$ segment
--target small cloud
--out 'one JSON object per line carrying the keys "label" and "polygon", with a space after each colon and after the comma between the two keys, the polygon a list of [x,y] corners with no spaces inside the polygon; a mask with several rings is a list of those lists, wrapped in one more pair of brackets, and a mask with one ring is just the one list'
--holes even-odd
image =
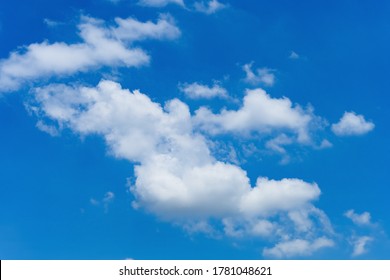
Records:
{"label": "small cloud", "polygon": [[176,4],[183,7],[185,6],[183,0],[140,0],[139,2],[138,0],[138,5],[148,7],[162,7],[166,6],[170,4]]}
{"label": "small cloud", "polygon": [[339,136],[349,136],[362,135],[367,133],[374,129],[375,126],[373,122],[367,121],[365,119],[363,115],[357,115],[356,113],[352,112],[345,112],[339,122],[332,125],[331,128],[334,133]]}
{"label": "small cloud", "polygon": [[289,145],[293,143],[293,139],[292,139],[285,134],[282,134],[266,142],[266,148],[272,150],[281,154],[286,154],[286,150],[285,150],[284,146]]}
{"label": "small cloud", "polygon": [[334,247],[334,242],[330,239],[323,237],[311,241],[299,239],[284,241],[279,243],[275,246],[271,248],[266,248],[263,250],[263,254],[265,257],[278,258],[278,259],[283,258],[289,258],[297,256],[307,256],[311,255],[315,252],[323,248],[330,247]]}
{"label": "small cloud", "polygon": [[227,7],[226,5],[221,3],[216,0],[211,0],[206,3],[204,1],[200,2],[195,2],[194,5],[195,10],[202,13],[208,14],[208,15],[216,13],[218,11]]}
{"label": "small cloud", "polygon": [[107,204],[112,202],[113,201],[115,196],[113,192],[107,192],[104,196],[104,197],[102,201]]}
{"label": "small cloud", "polygon": [[353,238],[351,242],[353,246],[353,249],[352,256],[356,257],[361,255],[367,253],[367,245],[374,240],[372,237],[366,236],[360,236],[362,237],[357,237]]}
{"label": "small cloud", "polygon": [[290,161],[290,157],[287,153],[285,147],[294,143],[294,140],[290,137],[285,134],[281,134],[276,137],[272,139],[267,141],[265,145],[266,148],[271,150],[284,156],[281,158],[280,164],[284,165],[289,163]]}
{"label": "small cloud", "polygon": [[213,86],[209,86],[201,84],[194,82],[196,83],[188,84],[186,83],[179,85],[179,90],[183,92],[188,97],[192,99],[203,99],[201,98],[207,99],[216,98],[214,97],[226,98],[228,97],[227,90],[219,85],[217,82],[214,82]]}
{"label": "small cloud", "polygon": [[59,135],[59,131],[58,130],[55,126],[51,126],[44,123],[43,121],[39,120],[36,125],[37,128],[42,131],[47,133],[51,136],[54,137]]}
{"label": "small cloud", "polygon": [[101,203],[97,200],[93,198],[91,198],[90,201],[91,204],[95,206],[101,205],[99,204]]}
{"label": "small cloud", "polygon": [[325,149],[333,147],[333,144],[329,141],[326,139],[324,139],[318,147],[320,149]]}
{"label": "small cloud", "polygon": [[114,193],[109,191],[110,192],[106,192],[104,196],[101,200],[96,200],[98,199],[92,198],[90,199],[90,203],[95,206],[100,206],[101,204],[104,208],[105,212],[108,212],[108,208],[110,204],[114,201],[115,196]]}
{"label": "small cloud", "polygon": [[295,60],[300,58],[300,55],[294,51],[291,51],[289,57],[290,59]]}
{"label": "small cloud", "polygon": [[363,212],[362,214],[358,214],[352,209],[347,211],[344,214],[344,216],[348,218],[355,224],[359,226],[368,226],[372,225],[371,220],[371,216],[369,212]]}
{"label": "small cloud", "polygon": [[56,21],[46,18],[43,20],[45,24],[49,27],[55,27],[59,25],[63,24],[63,23]]}
{"label": "small cloud", "polygon": [[266,86],[273,86],[275,82],[275,79],[274,70],[268,68],[262,67],[264,68],[257,68],[254,72],[252,69],[253,62],[246,64],[242,67],[242,68],[246,75],[245,79],[244,79],[247,83],[255,85],[259,84],[263,84]]}

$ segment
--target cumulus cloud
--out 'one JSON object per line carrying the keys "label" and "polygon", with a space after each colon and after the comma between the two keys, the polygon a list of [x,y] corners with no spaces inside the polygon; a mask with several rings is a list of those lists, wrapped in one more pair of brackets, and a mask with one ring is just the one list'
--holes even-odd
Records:
{"label": "cumulus cloud", "polygon": [[11,53],[9,57],[0,61],[0,91],[11,91],[19,89],[25,82],[53,76],[61,76],[86,71],[104,66],[110,66],[137,67],[149,63],[150,57],[145,51],[139,48],[130,46],[132,42],[149,38],[154,39],[171,39],[180,35],[180,31],[175,25],[171,18],[164,16],[155,23],[149,22],[140,22],[132,18],[125,19],[115,18],[117,26],[106,27],[103,21],[88,17],[82,17],[81,23],[78,26],[81,42],[72,44],[61,42],[50,43],[46,41],[29,45]]}
{"label": "cumulus cloud", "polygon": [[209,219],[220,221],[225,233],[232,234],[236,229],[244,235],[273,236],[280,239],[288,237],[305,240],[325,231],[330,235],[329,224],[325,214],[312,204],[320,197],[320,188],[314,183],[309,183],[295,178],[276,180],[259,177],[255,185],[251,185],[245,170],[236,165],[220,161],[211,155],[206,139],[193,127],[191,114],[187,105],[176,99],[170,100],[163,106],[150,100],[148,96],[138,91],[129,92],[113,81],[101,81],[97,87],[66,86],[59,83],[36,89],[35,96],[35,103],[29,105],[42,121],[47,120],[56,122],[59,128],[64,127],[82,135],[97,134],[104,138],[111,153],[117,157],[127,159],[135,164],[134,173],[136,178],[131,190],[135,197],[134,207],[144,209],[165,220],[181,224],[185,228],[195,224],[198,229],[210,231]]}
{"label": "cumulus cloud", "polygon": [[215,83],[211,86],[206,85],[195,82],[190,84],[185,83],[179,85],[179,89],[188,97],[192,99],[211,99],[216,97],[223,98],[227,98],[228,96],[227,90],[219,85],[218,83]]}
{"label": "cumulus cloud", "polygon": [[322,237],[309,241],[300,239],[290,240],[278,243],[274,247],[270,248],[266,248],[263,253],[266,257],[277,258],[289,258],[297,256],[308,256],[319,250],[323,248],[332,247],[334,246],[334,242],[326,237]]}
{"label": "cumulus cloud", "polygon": [[363,212],[362,214],[358,214],[352,209],[345,212],[344,215],[348,218],[355,224],[361,226],[368,226],[372,225],[371,220],[371,216],[369,212]]}
{"label": "cumulus cloud", "polygon": [[243,80],[250,84],[254,85],[258,85],[273,86],[275,82],[275,76],[272,69],[266,68],[257,68],[256,70],[252,70],[253,62],[251,63],[245,64],[242,68],[246,75],[245,79]]}
{"label": "cumulus cloud", "polygon": [[226,5],[222,3],[218,2],[218,0],[211,0],[207,2],[202,1],[196,2],[194,3],[194,7],[196,11],[207,14],[213,14],[222,9],[226,8]]}
{"label": "cumulus cloud", "polygon": [[331,128],[334,133],[339,136],[347,136],[362,135],[367,133],[373,130],[375,126],[373,122],[367,121],[365,119],[363,115],[357,115],[356,113],[352,112],[345,112],[341,119],[340,119],[338,123],[333,124]]}
{"label": "cumulus cloud", "polygon": [[367,245],[374,240],[372,239],[374,238],[367,236],[362,236],[358,237],[354,237],[351,242],[353,246],[353,249],[352,256],[356,257],[361,255],[367,253]]}
{"label": "cumulus cloud", "polygon": [[139,5],[149,7],[163,7],[168,5],[169,4],[176,4],[182,6],[184,6],[184,4],[183,0],[141,0],[137,2]]}
{"label": "cumulus cloud", "polygon": [[[237,110],[229,110],[223,109],[219,114],[215,114],[207,108],[202,107],[196,111],[195,122],[202,130],[212,134],[230,133],[245,134],[257,133],[259,135],[272,135],[275,131],[284,132],[288,132],[294,134],[297,142],[306,143],[310,142],[310,128],[317,119],[310,110],[304,110],[298,105],[294,106],[288,98],[273,98],[261,89],[255,89],[253,90],[247,90],[241,107]],[[275,149],[281,151],[281,144],[288,144],[289,140],[285,139],[280,139],[269,144]]]}
{"label": "cumulus cloud", "polygon": [[174,39],[180,36],[180,32],[179,28],[175,24],[174,19],[169,15],[161,15],[157,22],[155,23],[151,21],[141,22],[134,18],[129,18],[125,19],[119,18],[115,18],[115,21],[118,27],[111,28],[111,32],[118,38],[122,40],[130,41],[130,42],[148,39],[156,39],[160,40],[167,39]]}

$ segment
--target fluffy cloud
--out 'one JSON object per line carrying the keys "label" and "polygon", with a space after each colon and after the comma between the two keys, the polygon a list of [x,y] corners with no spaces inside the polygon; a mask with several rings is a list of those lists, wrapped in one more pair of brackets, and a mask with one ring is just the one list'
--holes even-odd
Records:
{"label": "fluffy cloud", "polygon": [[196,11],[201,12],[207,14],[213,14],[222,9],[226,8],[226,5],[219,2],[217,1],[219,0],[211,0],[207,2],[206,3],[202,1],[200,2],[196,2],[194,3],[194,7]]}
{"label": "fluffy cloud", "polygon": [[259,68],[254,71],[252,69],[253,63],[249,63],[244,65],[242,69],[243,69],[246,75],[245,79],[244,80],[248,83],[253,85],[257,85],[261,84],[267,86],[273,86],[275,82],[275,76],[272,70],[267,68]]}
{"label": "fluffy cloud", "polygon": [[174,39],[180,36],[180,30],[175,24],[174,20],[171,16],[167,15],[163,15],[157,20],[156,24],[150,21],[145,22],[141,22],[133,18],[121,19],[123,18],[115,18],[115,20],[117,27],[111,29],[111,31],[115,36],[121,40],[132,41],[130,42],[148,39],[156,39],[160,40],[167,39]]}
{"label": "fluffy cloud", "polygon": [[[283,240],[303,239],[310,243],[313,237],[323,232],[331,233],[326,215],[312,204],[321,195],[317,185],[293,178],[289,179],[275,180],[260,177],[253,187],[246,173],[240,166],[219,161],[211,155],[206,139],[193,127],[191,114],[187,105],[176,99],[170,100],[163,106],[150,100],[148,96],[137,91],[132,92],[111,81],[101,81],[97,87],[68,86],[57,84],[37,89],[35,93],[35,104],[29,105],[42,121],[56,123],[58,128],[69,128],[80,135],[97,134],[103,137],[113,155],[135,163],[135,183],[130,188],[136,199],[132,205],[137,208],[142,208],[166,220],[181,224],[185,227],[193,225],[200,229],[210,231],[209,219],[220,221],[225,233],[232,236],[235,231],[243,235],[270,236]],[[320,247],[321,242],[314,241],[315,247]]]}
{"label": "fluffy cloud", "polygon": [[184,4],[183,0],[140,0],[138,3],[139,5],[149,7],[163,7],[169,4],[178,4],[176,5],[184,6]]}
{"label": "fluffy cloud", "polygon": [[[273,98],[267,94],[263,89],[255,89],[253,90],[247,90],[241,107],[237,110],[223,110],[218,114],[212,113],[209,109],[202,107],[196,111],[195,122],[201,129],[211,134],[229,133],[246,134],[256,133],[260,135],[271,135],[276,131],[293,133],[296,137],[298,142],[307,144],[310,140],[310,127],[316,119],[310,110],[304,110],[299,105],[293,106],[292,102],[287,97],[279,98]],[[288,143],[280,143],[279,145]]]}
{"label": "fluffy cloud", "polygon": [[356,113],[352,112],[345,112],[341,119],[340,119],[338,123],[333,124],[331,128],[334,133],[339,136],[345,136],[362,135],[367,133],[374,129],[375,126],[373,122],[367,121],[365,119],[363,115],[357,115]]}
{"label": "fluffy cloud", "polygon": [[374,238],[367,236],[359,236],[361,237],[356,237],[352,239],[353,250],[352,255],[352,256],[356,257],[366,253],[367,251],[367,245],[374,240],[372,239]]}
{"label": "fluffy cloud", "polygon": [[290,258],[296,256],[308,256],[319,250],[323,248],[332,247],[334,246],[334,242],[329,239],[324,237],[320,237],[312,241],[310,241],[299,239],[291,240],[283,242],[278,243],[275,247],[271,248],[266,248],[263,253],[266,257],[277,258]]}
{"label": "fluffy cloud", "polygon": [[361,214],[354,213],[356,212],[355,211],[351,209],[344,213],[344,214],[347,218],[351,219],[354,224],[361,226],[367,226],[372,225],[371,220],[371,216],[369,212],[364,212]]}
{"label": "fluffy cloud", "polygon": [[157,23],[148,22],[144,23],[131,18],[125,19],[115,18],[117,26],[106,27],[104,22],[99,20],[87,17],[83,17],[81,22],[78,26],[79,31],[79,35],[82,41],[79,43],[69,44],[62,42],[50,43],[46,41],[41,43],[36,43],[28,45],[21,50],[12,52],[8,58],[0,61],[0,91],[10,91],[19,89],[25,81],[32,81],[42,78],[48,78],[52,76],[61,76],[86,71],[104,66],[113,66],[136,67],[147,64],[151,58],[142,49],[130,46],[132,42],[149,38],[154,39],[171,39],[180,35],[180,32],[168,16],[159,19]]}
{"label": "fluffy cloud", "polygon": [[192,99],[200,99],[202,98],[207,99],[216,98],[214,97],[226,98],[228,97],[227,90],[216,83],[214,83],[212,87],[205,85],[194,82],[196,83],[188,84],[187,83],[179,85],[179,89],[188,97]]}

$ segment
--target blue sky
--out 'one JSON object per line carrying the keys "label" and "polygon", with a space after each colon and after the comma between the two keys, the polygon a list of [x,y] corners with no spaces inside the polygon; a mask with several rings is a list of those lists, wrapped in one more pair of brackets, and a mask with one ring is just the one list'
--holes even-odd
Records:
{"label": "blue sky", "polygon": [[389,84],[388,76],[390,33],[390,4],[386,1],[277,1],[102,0],[88,1],[16,1],[0,2],[0,214],[0,259],[380,259],[388,259],[390,255],[388,202],[390,181],[388,176],[389,148]]}

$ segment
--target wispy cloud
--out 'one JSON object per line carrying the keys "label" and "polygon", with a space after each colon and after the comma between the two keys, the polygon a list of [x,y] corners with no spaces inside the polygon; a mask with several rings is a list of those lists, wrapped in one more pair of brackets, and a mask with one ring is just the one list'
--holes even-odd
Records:
{"label": "wispy cloud", "polygon": [[353,248],[352,256],[356,257],[361,255],[367,253],[367,245],[373,241],[373,238],[369,236],[361,236],[359,237],[354,237],[351,241]]}
{"label": "wispy cloud", "polygon": [[102,199],[91,198],[90,201],[90,203],[95,206],[103,206],[105,212],[108,212],[108,208],[111,203],[113,203],[115,196],[115,195],[113,192],[109,191],[108,192],[107,191]]}
{"label": "wispy cloud", "polygon": [[194,5],[195,10],[202,13],[208,14],[208,15],[216,13],[218,11],[223,9],[227,7],[228,6],[224,4],[219,2],[218,0],[210,0],[206,2],[204,1],[195,2]]}
{"label": "wispy cloud", "polygon": [[258,68],[254,70],[252,69],[253,63],[252,61],[251,63],[245,64],[242,68],[246,75],[244,81],[250,84],[254,85],[258,85],[273,86],[275,82],[275,78],[274,71],[270,69],[265,67],[261,68]]}
{"label": "wispy cloud", "polygon": [[137,2],[139,5],[149,7],[162,7],[166,6],[170,4],[174,4],[182,6],[184,6],[184,4],[183,0],[141,0]]}
{"label": "wispy cloud", "polygon": [[290,59],[295,60],[299,59],[300,57],[300,55],[294,51],[291,51],[289,57]]}
{"label": "wispy cloud", "polygon": [[266,248],[263,253],[266,257],[277,258],[289,258],[297,256],[310,256],[315,252],[321,249],[331,247],[335,245],[333,241],[325,237],[321,237],[310,241],[299,239],[285,241],[278,243],[275,247],[271,248]]}

